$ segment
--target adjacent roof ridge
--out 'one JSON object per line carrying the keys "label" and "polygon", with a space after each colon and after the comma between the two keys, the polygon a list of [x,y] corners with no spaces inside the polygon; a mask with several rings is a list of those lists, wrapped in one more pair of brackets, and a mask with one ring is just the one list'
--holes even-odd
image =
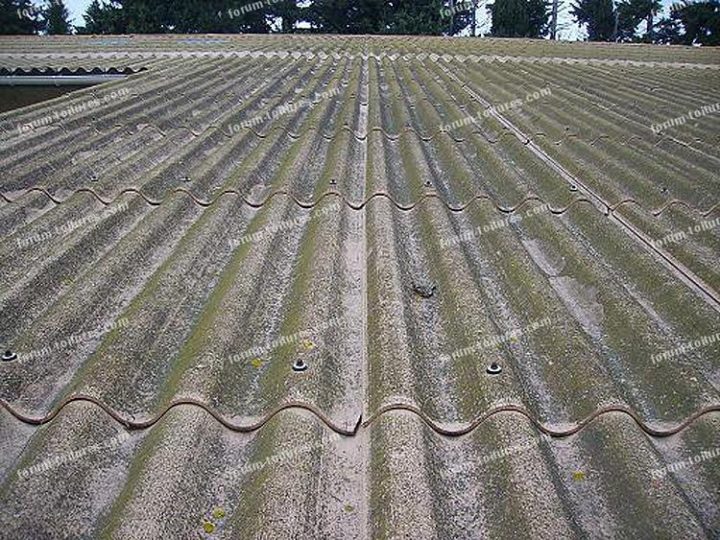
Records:
{"label": "adjacent roof ridge", "polygon": [[251,57],[274,58],[339,59],[343,58],[368,60],[372,58],[377,60],[404,61],[424,60],[449,62],[522,63],[559,64],[605,66],[618,66],[674,68],[690,68],[720,70],[720,64],[710,64],[690,62],[644,61],[623,59],[570,57],[481,54],[465,54],[401,52],[360,53],[331,51],[246,50],[216,50],[158,51],[90,52],[34,53],[0,53],[0,58],[137,58],[141,59],[152,58],[212,58]]}

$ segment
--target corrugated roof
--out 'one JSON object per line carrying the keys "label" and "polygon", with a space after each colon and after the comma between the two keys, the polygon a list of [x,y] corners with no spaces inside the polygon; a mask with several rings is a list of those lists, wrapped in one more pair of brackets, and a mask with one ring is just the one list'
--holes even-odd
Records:
{"label": "corrugated roof", "polygon": [[716,537],[720,532],[720,396],[720,208],[717,95],[720,57],[714,49],[580,44],[483,39],[208,36],[0,39],[0,68],[147,69],[124,78],[0,116],[0,345],[18,356],[0,363],[0,536],[11,538],[156,537]]}

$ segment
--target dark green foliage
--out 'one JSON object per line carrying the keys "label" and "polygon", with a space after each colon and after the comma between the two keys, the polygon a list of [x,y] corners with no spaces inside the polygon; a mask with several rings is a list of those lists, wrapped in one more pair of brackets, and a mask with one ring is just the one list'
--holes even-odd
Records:
{"label": "dark green foliage", "polygon": [[668,18],[664,18],[656,25],[654,37],[654,43],[671,44],[677,44],[682,42],[683,28],[679,21]]}
{"label": "dark green foliage", "polygon": [[468,25],[470,19],[468,9],[463,9],[466,5],[459,2],[455,10],[451,11],[449,6],[441,0],[394,0],[388,3],[388,16],[387,33],[394,34],[412,34],[439,35],[450,32],[452,23],[452,34],[456,34]]}
{"label": "dark green foliage", "polygon": [[382,0],[315,0],[308,10],[309,20],[315,30],[325,33],[354,34],[373,34],[382,33],[385,28],[386,20],[386,8]]}
{"label": "dark green foliage", "polygon": [[535,38],[544,36],[547,32],[549,23],[550,5],[546,0],[530,0],[527,2],[529,17],[529,27],[527,37]]}
{"label": "dark green foliage", "polygon": [[621,0],[617,7],[619,17],[618,32],[618,38],[622,41],[636,41],[636,29],[643,22],[645,26],[645,33],[641,38],[642,41],[652,41],[654,29],[654,18],[662,7],[660,0]]}
{"label": "dark green foliage", "polygon": [[42,16],[44,23],[44,31],[50,35],[66,35],[71,33],[71,25],[69,21],[70,13],[62,0],[45,0],[45,5],[42,12]]}
{"label": "dark green foliage", "polygon": [[535,38],[542,37],[548,29],[549,17],[549,4],[544,0],[496,0],[493,5],[487,6],[492,16],[492,26],[491,31],[492,35],[500,37],[528,37]]}
{"label": "dark green foliage", "polygon": [[305,9],[298,6],[296,0],[279,0],[281,1],[276,1],[269,11],[272,16],[280,19],[280,27],[277,29],[284,33],[293,33],[296,29],[296,23],[304,18]]}
{"label": "dark green foliage", "polygon": [[348,33],[352,33],[349,27],[348,15],[349,13],[351,0],[315,0],[309,8],[307,13],[308,18],[314,29],[327,33],[337,33],[341,34]]}
{"label": "dark green foliage", "polygon": [[81,33],[110,34],[125,33],[223,33],[246,32],[267,33],[270,28],[271,7],[277,7],[278,3],[274,4],[266,0],[255,2],[230,2],[223,0],[94,0],[84,15],[86,26],[77,30]]}
{"label": "dark green foliage", "polygon": [[615,11],[612,0],[578,0],[571,6],[571,12],[576,22],[580,25],[587,25],[588,39],[591,41],[610,41],[614,39],[615,19]]}
{"label": "dark green foliage", "polygon": [[83,16],[86,25],[82,27],[76,27],[77,33],[90,34],[123,34],[127,33],[127,23],[122,8],[119,2],[111,1],[105,1],[93,0]]}
{"label": "dark green foliage", "polygon": [[316,32],[351,34],[410,34],[439,35],[450,32],[456,34],[465,28],[471,20],[470,11],[466,9],[456,9],[453,15],[448,10],[450,2],[442,0],[315,0],[309,9],[307,17]]}
{"label": "dark green foliage", "polygon": [[25,35],[37,33],[41,27],[40,14],[36,7],[28,0],[0,0],[0,34],[5,35]]}
{"label": "dark green foliage", "polygon": [[671,20],[677,25],[682,25],[684,32],[676,42],[689,45],[696,43],[715,46],[720,45],[720,0],[715,0],[696,2],[685,0],[678,4],[674,4],[671,9]]}

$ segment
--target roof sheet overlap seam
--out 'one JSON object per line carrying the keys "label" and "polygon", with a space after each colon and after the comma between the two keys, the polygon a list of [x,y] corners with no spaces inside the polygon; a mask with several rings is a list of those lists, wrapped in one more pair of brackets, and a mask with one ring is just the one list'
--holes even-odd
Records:
{"label": "roof sheet overlap seam", "polygon": [[301,200],[288,190],[275,190],[261,199],[251,200],[235,189],[227,189],[217,194],[211,199],[202,199],[193,194],[191,190],[179,187],[171,190],[161,199],[153,199],[137,188],[126,188],[109,198],[104,198],[92,188],[83,187],[77,188],[62,198],[53,195],[46,188],[34,187],[13,194],[13,198],[6,193],[0,192],[0,198],[10,204],[20,204],[20,199],[33,193],[38,193],[43,195],[56,205],[62,205],[72,198],[82,193],[91,194],[102,206],[110,206],[123,196],[131,194],[138,195],[150,206],[159,206],[175,195],[182,194],[187,196],[198,206],[209,207],[217,203],[224,196],[236,196],[242,198],[243,202],[253,208],[261,208],[273,198],[281,196],[288,197],[301,208],[311,209],[317,206],[326,198],[333,197],[338,198],[352,210],[361,210],[375,199],[385,199],[398,209],[404,211],[412,210],[429,199],[435,199],[452,212],[462,212],[475,202],[481,200],[489,201],[499,212],[507,214],[515,213],[531,202],[544,203],[551,214],[562,215],[576,205],[582,203],[589,203],[604,215],[609,216],[624,206],[633,205],[657,217],[674,206],[681,206],[702,217],[706,217],[720,207],[720,202],[714,204],[704,211],[682,200],[672,199],[659,208],[648,209],[640,202],[632,198],[627,198],[601,209],[588,197],[578,196],[565,206],[553,208],[540,196],[529,194],[516,204],[511,206],[501,206],[489,195],[480,193],[469,197],[463,202],[455,205],[447,201],[438,193],[425,193],[413,202],[405,203],[396,200],[391,194],[379,190],[359,202],[350,200],[338,190],[327,190],[315,199],[308,201]]}
{"label": "roof sheet overlap seam", "polygon": [[361,430],[367,428],[384,416],[401,411],[408,412],[420,418],[427,426],[440,435],[450,437],[457,437],[469,434],[496,415],[511,413],[522,415],[530,421],[538,431],[552,437],[561,438],[576,434],[600,417],[610,414],[622,414],[631,418],[643,432],[652,437],[666,437],[677,434],[705,415],[720,411],[720,404],[707,405],[697,410],[678,423],[665,428],[654,427],[644,420],[634,411],[628,407],[619,405],[602,407],[566,428],[562,429],[553,428],[542,422],[525,408],[517,405],[504,405],[490,409],[463,427],[448,428],[431,418],[419,407],[406,403],[385,404],[364,421],[361,413],[357,415],[357,420],[352,427],[342,426],[332,421],[329,417],[313,404],[299,401],[286,402],[272,409],[259,420],[248,424],[237,424],[228,419],[201,400],[188,398],[174,400],[161,411],[151,418],[141,421],[125,418],[106,403],[92,396],[82,395],[73,395],[66,398],[51,411],[42,417],[31,416],[20,412],[4,400],[0,400],[0,404],[11,416],[24,423],[37,426],[48,424],[58,416],[64,408],[73,403],[84,402],[100,408],[114,420],[128,429],[139,430],[151,428],[173,409],[184,406],[198,407],[206,412],[227,429],[236,432],[247,433],[259,430],[279,413],[289,410],[304,410],[311,413],[330,429],[338,434],[350,437],[358,435]]}
{"label": "roof sheet overlap seam", "polygon": [[[363,132],[358,132],[346,124],[331,133],[321,132],[323,139],[331,141],[340,136],[342,132],[347,132],[358,141],[365,141],[370,133],[379,133],[391,141],[398,141],[404,134],[411,133],[424,142],[431,142],[436,138],[445,136],[457,143],[467,142],[467,137],[458,136],[445,129],[440,129],[432,133],[424,133],[411,126],[406,126],[396,133],[389,132],[381,126],[374,126]],[[552,144],[558,146],[571,139],[577,139],[594,147],[599,141],[614,140],[625,146],[630,146],[631,142],[638,141],[658,146],[667,141],[675,143],[702,154],[706,158],[720,162],[720,157],[709,154],[687,142],[665,134],[660,135],[655,142],[635,134],[621,140],[606,134],[600,134],[591,139],[583,137],[581,133],[566,133],[561,137],[553,140]],[[151,129],[163,136],[168,136],[169,131],[186,131],[196,138],[214,130],[229,139],[236,137],[239,131],[233,130],[225,131],[222,125],[213,123],[203,128],[192,127],[187,124],[164,126],[164,129],[148,119],[141,131]],[[525,146],[537,139],[551,137],[543,131],[537,131],[531,136],[520,136],[510,131],[505,132],[494,138],[477,129],[471,129],[468,134],[481,136],[488,144],[494,145],[503,142],[506,137],[513,137]],[[258,139],[265,139],[275,131],[283,131],[291,140],[298,140],[312,131],[320,131],[320,127],[310,127],[299,133],[282,126],[273,127],[262,132],[250,127],[241,127],[241,131],[252,133]],[[94,127],[97,132],[104,133],[121,128],[126,128],[124,124],[117,123],[104,128]],[[693,143],[712,144],[716,141],[694,138]]]}
{"label": "roof sheet overlap seam", "polygon": [[57,417],[65,407],[72,403],[84,402],[99,407],[114,420],[128,429],[146,429],[156,424],[173,409],[183,406],[194,406],[202,409],[229,430],[239,432],[252,432],[261,428],[280,412],[293,409],[298,410],[306,410],[322,421],[330,429],[339,434],[349,436],[356,434],[362,420],[361,414],[351,429],[334,422],[317,407],[313,404],[297,401],[290,401],[273,408],[258,421],[246,424],[237,424],[226,418],[201,400],[190,398],[175,399],[155,416],[146,420],[138,420],[125,418],[110,406],[99,399],[88,395],[76,394],[65,398],[52,411],[41,417],[37,417],[25,414],[15,409],[5,399],[0,399],[0,405],[18,420],[24,423],[37,426],[47,424]]}

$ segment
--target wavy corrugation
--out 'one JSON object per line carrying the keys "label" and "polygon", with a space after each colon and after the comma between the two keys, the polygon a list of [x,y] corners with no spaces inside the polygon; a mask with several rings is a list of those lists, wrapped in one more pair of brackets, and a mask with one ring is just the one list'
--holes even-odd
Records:
{"label": "wavy corrugation", "polygon": [[[384,415],[354,438],[334,436],[313,415],[291,409],[273,418],[263,429],[252,433],[230,433],[203,410],[192,406],[174,408],[152,428],[122,434],[100,408],[80,403],[67,407],[57,419],[65,428],[54,432],[45,425],[31,443],[37,454],[46,458],[64,455],[58,452],[106,443],[103,451],[86,451],[84,457],[25,477],[6,477],[1,499],[8,511],[0,514],[4,530],[15,537],[25,537],[25,524],[32,516],[35,534],[51,535],[58,530],[75,530],[82,535],[111,535],[120,537],[204,535],[205,522],[213,523],[217,535],[323,534],[362,538],[412,530],[419,539],[464,532],[476,536],[502,535],[509,527],[499,516],[517,512],[511,534],[581,537],[600,528],[620,532],[662,531],[695,536],[709,535],[718,524],[715,509],[717,471],[709,459],[664,475],[667,466],[694,458],[701,451],[713,448],[708,436],[717,431],[718,413],[703,416],[679,434],[664,438],[649,438],[627,415],[610,413],[600,417],[576,434],[562,439],[543,438],[526,418],[513,412],[494,416],[465,437],[440,436],[415,415],[398,412]],[[346,450],[348,441],[370,446],[372,463]],[[442,495],[443,516],[432,517],[430,494]],[[107,496],[85,505],[99,484]],[[23,461],[22,468],[44,465],[41,457]],[[368,477],[367,491],[354,487]],[[274,520],[254,518],[258,510]],[[599,473],[610,464],[615,475]],[[51,483],[67,488],[62,491],[49,489]],[[193,447],[192,458],[181,448]],[[43,498],[31,496],[43,488]],[[497,496],[515,490],[512,497]]]}
{"label": "wavy corrugation", "polygon": [[268,412],[263,418],[253,423],[237,423],[224,417],[207,404],[196,400],[186,399],[175,401],[149,419],[139,420],[124,417],[105,404],[90,396],[74,395],[64,399],[55,409],[43,417],[30,416],[16,410],[4,400],[0,400],[0,405],[15,418],[24,423],[37,426],[49,423],[60,414],[65,407],[72,403],[83,402],[91,403],[101,409],[109,416],[127,429],[140,430],[151,428],[159,422],[174,408],[188,406],[197,407],[205,411],[224,427],[231,431],[245,433],[259,430],[281,412],[294,409],[309,411],[329,429],[343,436],[357,436],[359,428],[365,429],[378,422],[382,416],[398,411],[410,412],[418,416],[435,432],[441,435],[452,437],[464,436],[475,430],[494,416],[504,413],[512,413],[524,416],[543,434],[553,437],[562,438],[577,434],[601,416],[612,414],[623,414],[631,418],[643,432],[653,437],[669,437],[686,429],[703,416],[720,411],[720,404],[706,406],[674,425],[655,427],[645,422],[635,411],[623,406],[608,406],[598,409],[586,417],[571,423],[562,429],[546,425],[533,417],[531,413],[522,407],[513,405],[500,406],[485,412],[464,426],[448,427],[436,422],[418,407],[407,403],[396,403],[384,405],[364,421],[361,414],[352,429],[337,425],[320,410],[312,404],[299,402],[287,402]]}
{"label": "wavy corrugation", "polygon": [[25,68],[19,67],[12,70],[4,67],[0,67],[0,76],[30,76],[43,75],[48,76],[91,75],[129,75],[145,71],[145,68],[141,68],[123,67],[125,68],[111,67],[106,68],[100,67],[89,68],[81,67],[72,68],[68,67],[53,68],[51,67],[37,68]]}
{"label": "wavy corrugation", "polygon": [[[225,190],[216,195],[213,200],[204,200],[194,195],[190,189],[178,188],[173,190],[162,199],[152,199],[137,189],[129,188],[122,190],[112,199],[103,198],[91,188],[79,188],[70,193],[64,193],[62,198],[52,195],[47,189],[36,187],[21,193],[13,193],[11,197],[4,193],[0,193],[0,197],[7,203],[20,204],[20,200],[34,193],[43,195],[54,204],[59,205],[82,193],[88,193],[104,206],[110,206],[127,194],[137,194],[149,205],[158,206],[178,193],[186,195],[196,204],[205,208],[216,204],[220,198],[230,195],[240,198],[247,205],[256,208],[262,207],[275,197],[288,197],[299,207],[311,209],[319,205],[327,198],[339,199],[346,205],[355,210],[360,210],[366,207],[372,200],[380,198],[387,200],[400,210],[407,211],[414,209],[428,199],[435,199],[444,204],[449,211],[462,212],[472,204],[480,200],[486,200],[494,204],[499,212],[507,214],[515,213],[531,202],[538,202],[548,206],[550,213],[558,215],[564,214],[574,205],[582,202],[594,204],[593,200],[580,195],[575,197],[570,204],[563,207],[554,208],[540,197],[529,194],[514,206],[500,206],[488,194],[477,194],[457,207],[442,200],[442,196],[436,193],[424,193],[414,202],[407,205],[395,200],[390,193],[382,192],[375,192],[359,203],[347,199],[338,190],[329,190],[319,194],[317,199],[306,201],[301,200],[286,190],[277,190],[264,195],[261,199],[250,199],[236,190]],[[645,209],[641,202],[631,199],[625,199],[607,208],[606,216],[626,205],[632,205],[654,216],[660,216],[670,208],[680,206],[701,217],[707,217],[717,210],[720,202],[706,209],[695,208],[684,201],[670,200],[658,209]]]}
{"label": "wavy corrugation", "polygon": [[[185,51],[159,51],[111,53],[111,58],[149,59],[160,58],[241,58],[298,59],[302,58],[310,60],[371,59],[381,60],[387,59],[393,62],[426,61],[434,62],[483,63],[516,64],[520,63],[603,66],[617,66],[655,68],[716,70],[720,69],[720,65],[708,63],[652,61],[613,59],[558,57],[545,57],[469,54],[463,55],[447,53],[443,54],[431,53],[364,53],[340,52],[275,50],[271,51],[214,51],[189,50]],[[35,53],[25,53],[21,58],[31,58]],[[62,54],[49,54],[50,58],[62,58]],[[39,52],[38,56],[47,57],[48,55]],[[89,58],[99,53],[90,53]]]}

